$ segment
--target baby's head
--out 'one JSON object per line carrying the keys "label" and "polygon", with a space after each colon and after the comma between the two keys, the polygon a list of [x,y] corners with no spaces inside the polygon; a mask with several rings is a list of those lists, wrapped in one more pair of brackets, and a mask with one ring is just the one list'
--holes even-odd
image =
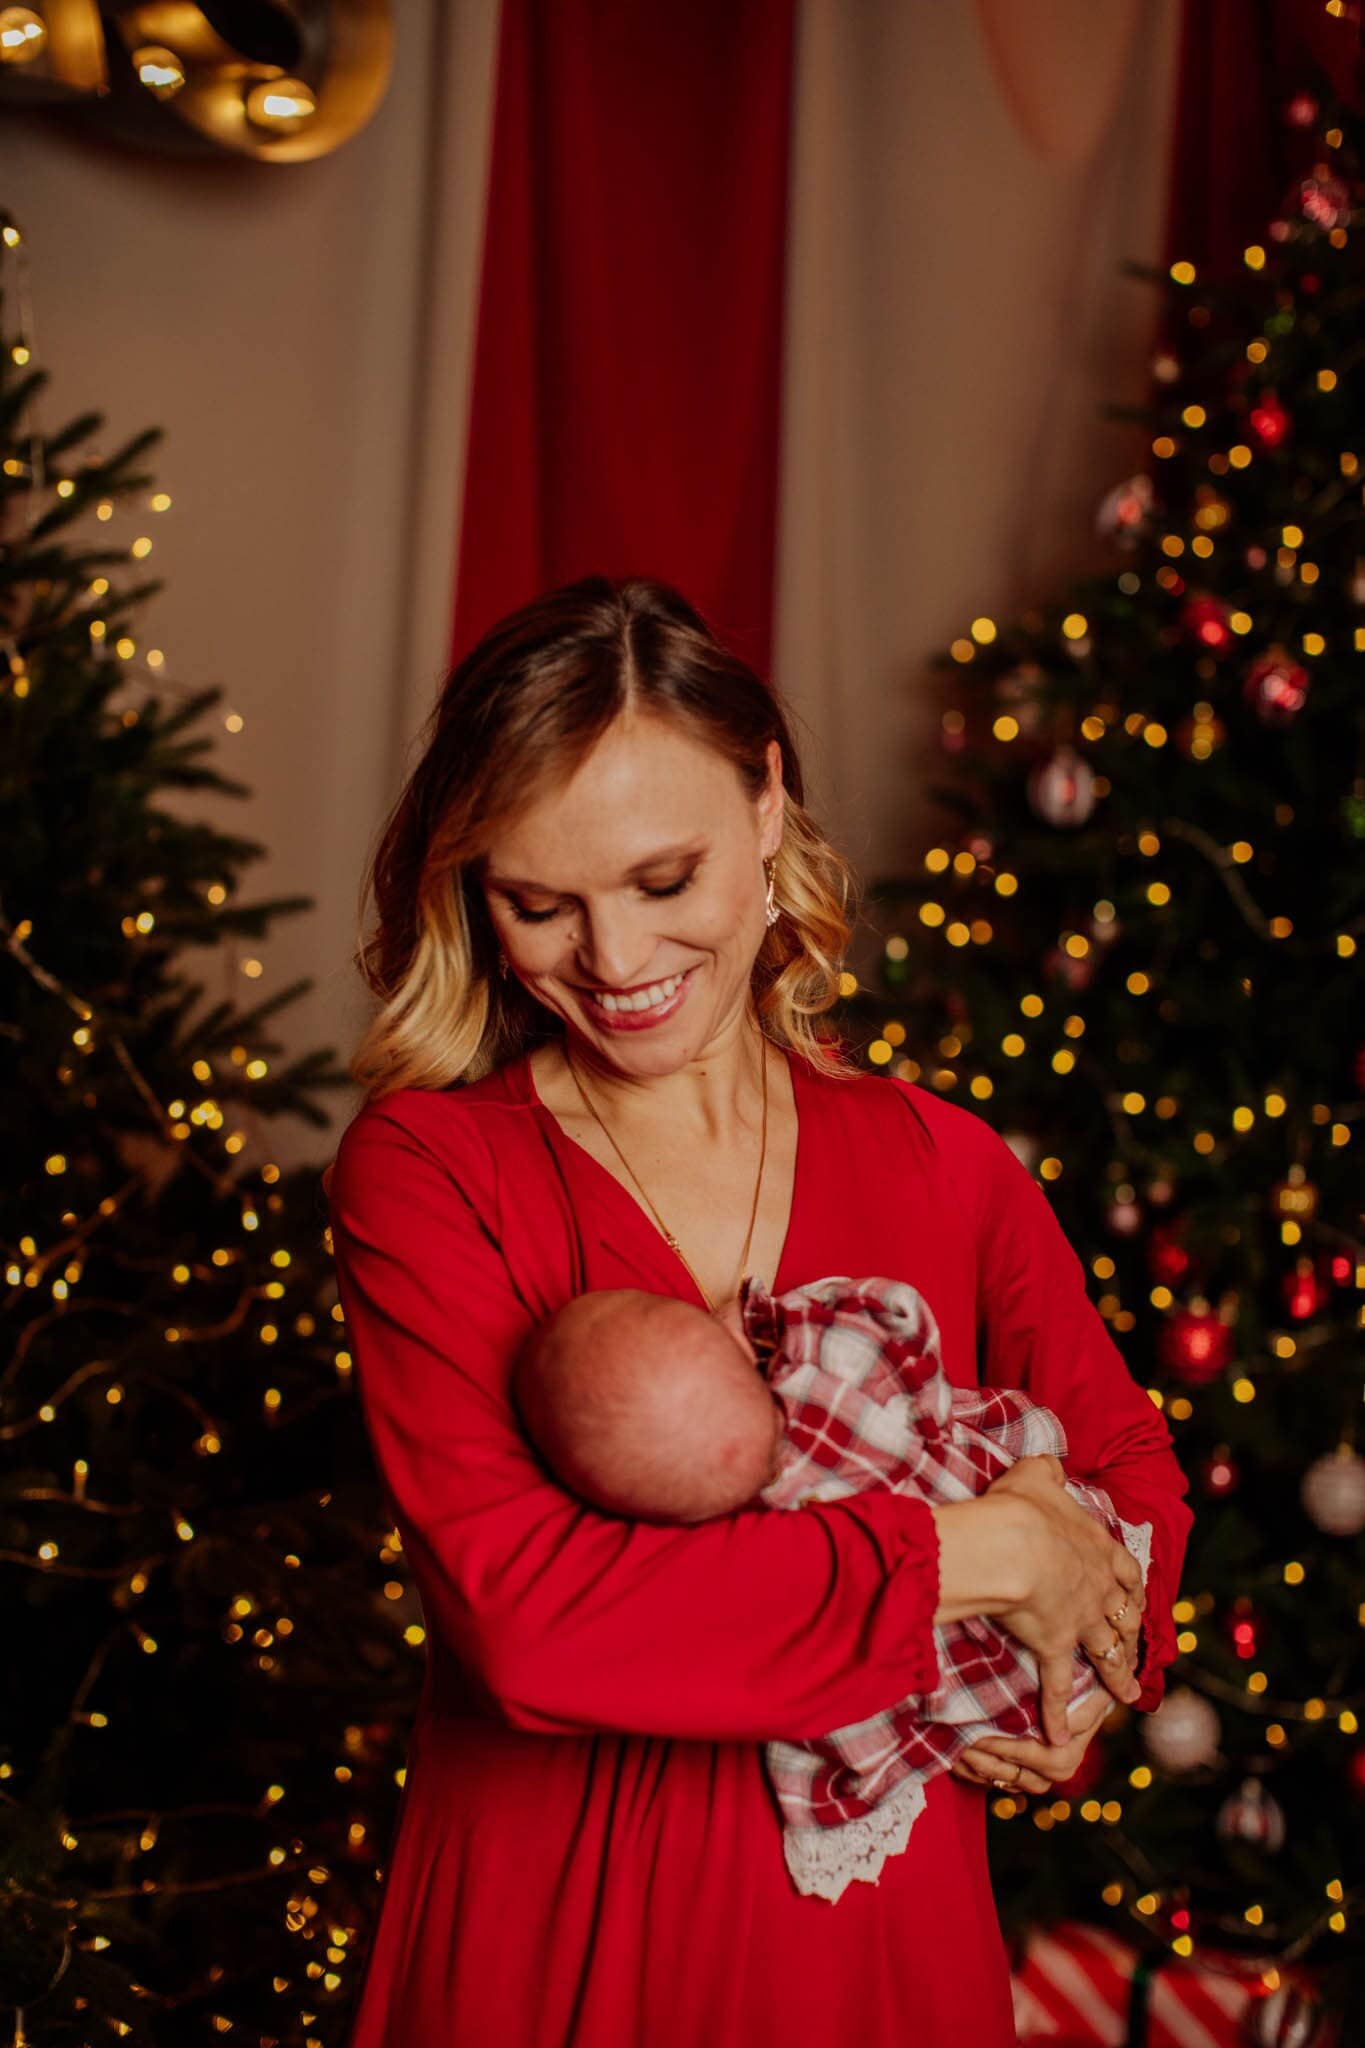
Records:
{"label": "baby's head", "polygon": [[609,1511],[657,1522],[696,1522],[731,1511],[751,1500],[775,1475],[786,1410],[759,1370],[735,1308],[718,1318],[674,1297],[633,1290],[596,1290],[573,1298],[532,1332],[513,1366],[513,1394],[528,1432],[559,1479],[578,1495]]}

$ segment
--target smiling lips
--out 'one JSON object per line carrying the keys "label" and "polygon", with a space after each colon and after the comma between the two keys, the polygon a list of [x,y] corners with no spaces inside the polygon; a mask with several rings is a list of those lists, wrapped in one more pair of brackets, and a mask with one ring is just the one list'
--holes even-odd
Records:
{"label": "smiling lips", "polygon": [[642,987],[627,994],[617,994],[587,990],[582,991],[590,1003],[612,1014],[644,1011],[661,1007],[672,999],[686,977],[680,973]]}

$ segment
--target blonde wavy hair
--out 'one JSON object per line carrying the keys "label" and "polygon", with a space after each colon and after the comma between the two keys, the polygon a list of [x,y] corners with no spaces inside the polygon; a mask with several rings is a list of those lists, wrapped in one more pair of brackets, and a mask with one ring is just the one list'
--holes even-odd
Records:
{"label": "blonde wavy hair", "polygon": [[779,699],[744,661],[722,646],[700,614],[672,586],[646,577],[616,582],[594,574],[545,594],[497,622],[449,674],[422,735],[421,756],[388,817],[361,891],[361,925],[371,897],[377,914],[372,932],[359,940],[354,963],[380,1004],[348,1067],[371,1101],[403,1087],[441,1089],[478,1079],[552,1034],[559,1023],[515,979],[497,974],[498,946],[479,881],[479,865],[502,824],[535,801],[539,790],[566,781],[613,721],[627,709],[669,720],[734,763],[746,792],[756,800],[767,779],[766,748],[776,738],[782,759],[783,827],[773,878],[780,919],[768,929],[754,961],[750,992],[767,1036],[840,1078],[859,1072],[814,1022],[835,1003],[856,900],[854,873],[804,809],[802,772]]}

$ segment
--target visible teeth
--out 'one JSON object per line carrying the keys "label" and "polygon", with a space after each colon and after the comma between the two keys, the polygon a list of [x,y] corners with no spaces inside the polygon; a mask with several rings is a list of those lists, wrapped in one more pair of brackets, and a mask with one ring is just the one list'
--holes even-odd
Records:
{"label": "visible teeth", "polygon": [[681,984],[684,975],[679,974],[629,995],[617,996],[612,994],[592,992],[591,999],[610,1012],[627,1011],[636,1011],[656,1006],[668,1000]]}

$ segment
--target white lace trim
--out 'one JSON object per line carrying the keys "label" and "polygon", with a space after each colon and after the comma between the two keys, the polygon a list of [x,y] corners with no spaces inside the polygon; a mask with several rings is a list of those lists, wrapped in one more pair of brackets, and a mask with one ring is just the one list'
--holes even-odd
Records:
{"label": "white lace trim", "polygon": [[783,1836],[784,1857],[799,1892],[836,1902],[854,1879],[875,1884],[887,1859],[904,1851],[913,1825],[927,1802],[920,1776],[911,1776],[902,1781],[872,1812],[834,1827],[785,1828]]}
{"label": "white lace trim", "polygon": [[[877,1884],[887,1858],[905,1851],[912,1827],[926,1804],[923,1773],[916,1773],[901,1781],[873,1811],[830,1828],[785,1826],[782,1833],[785,1862],[799,1892],[836,1902],[853,1880]],[[1139,1564],[1145,1586],[1150,1571],[1152,1523],[1133,1525],[1116,1516],[1126,1548]]]}

